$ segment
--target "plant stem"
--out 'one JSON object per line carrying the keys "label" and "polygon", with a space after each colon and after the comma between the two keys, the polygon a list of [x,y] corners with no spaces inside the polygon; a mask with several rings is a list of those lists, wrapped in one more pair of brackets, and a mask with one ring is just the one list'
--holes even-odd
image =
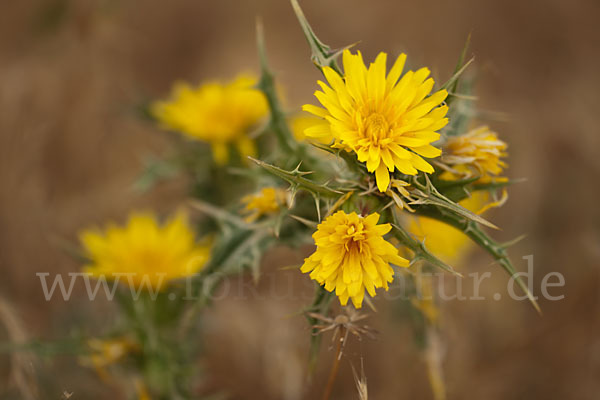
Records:
{"label": "plant stem", "polygon": [[325,390],[323,395],[322,400],[329,400],[338,371],[341,359],[341,354],[345,339],[346,335],[346,328],[341,325],[339,333],[339,338],[334,358],[332,367]]}

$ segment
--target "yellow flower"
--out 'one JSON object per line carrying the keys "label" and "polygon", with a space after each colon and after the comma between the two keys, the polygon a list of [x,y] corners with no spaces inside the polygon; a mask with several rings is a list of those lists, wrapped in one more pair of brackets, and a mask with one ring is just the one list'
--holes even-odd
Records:
{"label": "yellow flower", "polygon": [[[408,230],[420,240],[424,240],[425,245],[430,252],[443,261],[452,266],[456,266],[464,260],[473,246],[473,242],[461,231],[449,225],[434,219],[423,217],[411,217],[408,227]],[[487,192],[475,192],[468,198],[458,203],[465,208],[473,212],[478,212],[487,201],[489,196]]]}
{"label": "yellow flower", "polygon": [[84,271],[98,278],[114,279],[121,274],[126,274],[122,279],[138,288],[147,285],[154,289],[160,289],[162,283],[192,275],[201,269],[208,260],[210,252],[209,244],[198,244],[185,215],[181,213],[171,219],[162,226],[158,225],[156,217],[150,213],[134,213],[129,218],[128,224],[123,228],[110,223],[104,232],[94,229],[83,231],[80,236],[86,255],[91,262],[84,267]]}
{"label": "yellow flower", "polygon": [[355,152],[360,162],[366,162],[367,170],[375,173],[378,189],[385,193],[390,180],[389,173],[398,170],[403,174],[414,175],[420,170],[429,173],[434,171],[433,167],[420,156],[431,158],[441,155],[441,150],[429,145],[440,138],[438,131],[449,122],[445,116],[449,107],[442,104],[447,95],[445,90],[438,91],[429,96],[434,84],[433,78],[426,79],[430,72],[426,67],[415,72],[409,71],[402,75],[406,58],[405,54],[400,55],[386,77],[386,54],[381,52],[367,70],[359,51],[355,56],[345,49],[343,56],[344,76],[340,77],[333,69],[326,67],[322,70],[330,86],[322,82],[318,82],[323,91],[316,91],[315,96],[325,108],[307,104],[302,109],[322,118],[321,122],[306,130],[306,136],[336,141],[334,146]]}
{"label": "yellow flower", "polygon": [[268,107],[265,97],[259,90],[255,89],[256,79],[252,77],[241,75],[230,83],[226,84],[215,82],[207,83],[196,88],[183,83],[176,84],[172,92],[171,100],[155,102],[151,108],[152,113],[162,124],[165,128],[177,131],[191,138],[207,142],[211,144],[215,161],[220,164],[226,163],[229,158],[229,144],[235,144],[240,154],[244,156],[255,156],[256,151],[254,143],[248,136],[249,131],[261,121],[268,114]]}
{"label": "yellow flower", "polygon": [[338,211],[319,224],[313,236],[317,249],[311,256],[305,259],[301,269],[302,273],[311,272],[309,276],[320,284],[325,285],[325,289],[331,292],[335,289],[341,304],[345,307],[350,297],[356,308],[361,308],[365,290],[372,296],[376,295],[375,288],[384,287],[387,291],[389,282],[393,280],[394,271],[389,263],[404,267],[408,267],[408,261],[398,255],[398,250],[382,237],[391,230],[390,224],[377,225],[380,216],[376,213],[363,217],[355,213],[347,214],[343,211]]}
{"label": "yellow flower", "polygon": [[496,178],[507,165],[501,158],[507,156],[506,150],[507,144],[498,138],[496,133],[489,130],[488,126],[481,126],[463,135],[450,137],[444,147],[445,153],[443,157],[443,161],[454,166],[454,168],[459,174],[468,175],[473,172],[478,173],[481,177],[479,181],[488,182],[495,178],[498,180],[506,180],[506,178]]}
{"label": "yellow flower", "polygon": [[248,214],[245,220],[250,223],[254,221],[263,215],[273,214],[279,211],[281,207],[285,205],[287,194],[285,190],[271,187],[261,189],[258,193],[248,195],[242,198],[242,203],[245,203],[244,211]]}

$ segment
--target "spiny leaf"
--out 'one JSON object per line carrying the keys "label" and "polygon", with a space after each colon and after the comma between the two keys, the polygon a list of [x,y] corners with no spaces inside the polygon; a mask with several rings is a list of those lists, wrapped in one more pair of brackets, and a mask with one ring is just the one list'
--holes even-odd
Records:
{"label": "spiny leaf", "polygon": [[412,205],[432,205],[444,208],[455,214],[489,227],[495,229],[499,229],[498,227],[480,216],[453,202],[448,199],[439,197],[434,194],[425,195],[416,191],[412,193],[413,197],[417,197],[418,199],[407,204]]}
{"label": "spiny leaf", "polygon": [[312,229],[314,229],[317,227],[318,223],[299,216],[290,214],[290,217],[300,222],[306,226]]}
{"label": "spiny leaf", "polygon": [[350,191],[345,194],[346,195],[340,196],[340,197],[329,209],[327,213],[327,216],[331,215],[334,212],[351,197],[354,192],[355,191]]}
{"label": "spiny leaf", "polygon": [[310,145],[319,149],[327,152],[331,154],[337,154],[339,150],[335,149],[328,145],[316,142],[310,142]]}
{"label": "spiny leaf", "polygon": [[474,58],[472,58],[464,64],[459,70],[454,73],[452,77],[441,86],[440,90],[444,90],[443,89],[447,90],[453,85],[457,82],[460,77],[474,60]]}
{"label": "spiny leaf", "polygon": [[[418,199],[408,204],[413,205],[432,205],[443,208],[450,211],[450,212],[494,229],[499,229],[498,227],[480,216],[463,207],[442,195],[431,182],[427,174],[424,173],[420,175],[413,177],[412,181],[413,185],[422,191],[416,190],[411,194]],[[419,181],[419,177],[423,177],[425,184],[424,184]]]}
{"label": "spiny leaf", "polygon": [[321,69],[326,66],[328,66],[335,70],[338,74],[343,75],[336,61],[336,60],[343,51],[353,45],[348,46],[343,49],[336,51],[332,51],[330,47],[322,42],[316,35],[307,20],[297,0],[291,0],[292,6],[311,50],[311,58],[317,67]]}
{"label": "spiny leaf", "polygon": [[444,134],[447,136],[454,136],[464,134],[467,130],[472,120],[477,114],[476,110],[474,106],[474,101],[468,97],[474,89],[474,77],[466,77],[461,80],[461,95],[468,95],[466,97],[453,95],[449,93],[449,97],[446,102],[448,104],[452,103],[452,107],[450,107],[448,115],[450,122],[443,130]]}
{"label": "spiny leaf", "polygon": [[456,228],[465,234],[481,247],[487,251],[517,283],[526,295],[535,309],[541,314],[541,310],[534,297],[520,276],[518,276],[509,258],[504,245],[496,242],[487,234],[473,221],[462,218],[453,214],[445,213],[441,213],[439,209],[429,207],[427,208],[419,208],[416,213],[428,217],[438,220]]}
{"label": "spiny leaf", "polygon": [[445,89],[448,90],[449,94],[448,98],[446,99],[446,103],[449,104],[457,97],[455,94],[458,88],[459,80],[461,76],[466,69],[474,60],[472,57],[466,64],[464,61],[466,58],[467,52],[470,44],[471,36],[470,32],[466,41],[455,68],[453,76],[443,85],[442,85],[441,89]]}
{"label": "spiny leaf", "polygon": [[543,314],[535,298],[525,283],[517,273],[508,257],[504,257],[497,260],[502,267],[511,277],[511,278],[515,280],[521,289],[522,289],[533,306],[539,314]]}
{"label": "spiny leaf", "polygon": [[527,235],[523,234],[511,240],[501,243],[500,246],[506,249],[521,241],[527,237]]}
{"label": "spiny leaf", "polygon": [[[460,55],[454,71],[454,74],[458,73],[463,65],[468,49],[470,45],[471,37],[471,33],[469,33],[462,51]],[[449,91],[454,94],[457,90],[459,79],[458,79],[450,86]]]}
{"label": "spiny leaf", "polygon": [[429,251],[424,243],[416,239],[410,234],[400,225],[398,216],[397,216],[396,212],[392,211],[392,215],[395,222],[392,226],[394,228],[393,232],[394,236],[405,246],[409,248],[415,255],[414,259],[411,262],[411,264],[420,260],[424,260],[435,266],[462,278],[462,275],[431,253]]}
{"label": "spiny leaf", "polygon": [[291,171],[287,171],[275,166],[259,160],[249,157],[255,163],[274,175],[277,176],[291,184],[293,190],[298,188],[303,189],[314,195],[312,196],[337,197],[344,192],[330,188],[323,184],[319,184],[302,177],[308,173],[297,170]]}

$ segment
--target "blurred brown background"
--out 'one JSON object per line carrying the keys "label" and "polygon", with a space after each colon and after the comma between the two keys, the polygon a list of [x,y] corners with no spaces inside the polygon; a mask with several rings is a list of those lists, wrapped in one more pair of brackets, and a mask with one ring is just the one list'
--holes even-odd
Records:
{"label": "blurred brown background", "polygon": [[[468,33],[472,31],[472,52],[476,56],[480,108],[507,113],[508,119],[489,122],[510,145],[510,177],[527,177],[529,181],[511,188],[509,203],[490,218],[504,229],[498,235],[506,240],[525,232],[529,236],[510,251],[519,269],[526,267],[523,255],[535,255],[534,287],[538,288],[544,273],[559,271],[565,276],[567,286],[554,290],[566,299],[554,302],[540,300],[544,315],[540,318],[526,302],[491,300],[491,294],[507,280],[481,253],[473,256],[471,270],[494,270],[493,283],[484,286],[488,301],[449,302],[443,307],[446,338],[445,367],[449,399],[597,399],[600,392],[600,213],[598,205],[600,174],[600,133],[598,129],[600,74],[600,1],[531,0],[381,1],[336,0],[330,1],[303,0],[302,6],[318,35],[334,47],[356,42],[369,60],[380,50],[393,54],[405,51],[414,65],[428,65],[440,82],[448,78]],[[319,74],[308,60],[309,51],[287,0],[233,1],[3,0],[0,15],[0,295],[17,314],[30,337],[52,338],[71,329],[63,323],[90,316],[90,304],[45,303],[35,272],[75,272],[79,266],[56,245],[57,237],[75,241],[78,228],[110,218],[121,218],[134,207],[168,211],[181,202],[186,188],[181,181],[164,184],[150,194],[140,195],[130,190],[146,154],[165,154],[169,141],[140,118],[137,108],[144,99],[165,96],[174,80],[199,81],[212,78],[228,78],[241,70],[258,71],[254,39],[255,16],[263,17],[270,60],[291,107],[310,101]],[[322,367],[311,383],[304,380],[308,331],[301,317],[288,317],[310,298],[282,301],[225,299],[210,313],[205,365],[210,388],[227,389],[235,399],[284,399],[315,398],[325,381],[331,354],[324,345]],[[349,362],[357,366],[363,354],[371,399],[431,398],[424,361],[413,343],[409,327],[402,323],[388,330],[379,341],[352,347],[342,365],[335,398],[357,398]],[[120,398],[72,360],[64,360],[65,369],[44,372],[81,399]],[[302,260],[301,253],[284,250],[265,259],[266,279],[304,280],[297,271],[280,272],[279,266]],[[1,356],[0,396],[8,381],[8,357]],[[98,314],[98,325],[111,316]],[[40,398],[60,398],[58,392]]]}

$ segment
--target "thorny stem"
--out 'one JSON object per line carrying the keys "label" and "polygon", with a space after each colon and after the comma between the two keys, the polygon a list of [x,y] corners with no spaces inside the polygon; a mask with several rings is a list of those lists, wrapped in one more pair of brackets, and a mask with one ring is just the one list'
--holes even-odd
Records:
{"label": "thorny stem", "polygon": [[258,86],[265,96],[271,112],[271,125],[278,139],[280,145],[286,153],[290,153],[295,154],[297,150],[297,146],[293,141],[291,132],[287,124],[284,112],[282,111],[280,103],[276,93],[274,78],[272,73],[268,66],[264,40],[263,29],[261,21],[257,19],[256,29],[258,49],[261,67],[261,77]]}
{"label": "thorny stem", "polygon": [[323,400],[329,400],[338,371],[341,359],[341,354],[345,339],[346,335],[346,329],[344,326],[340,326],[339,337],[331,371],[328,380],[322,399]]}
{"label": "thorny stem", "polygon": [[505,247],[492,239],[474,222],[451,214],[443,213],[434,208],[428,207],[418,208],[417,213],[428,217],[436,219],[456,228],[461,231],[477,244],[488,252],[514,279],[527,296],[536,311],[541,314],[541,310],[535,298],[523,281],[517,274],[509,258]]}

